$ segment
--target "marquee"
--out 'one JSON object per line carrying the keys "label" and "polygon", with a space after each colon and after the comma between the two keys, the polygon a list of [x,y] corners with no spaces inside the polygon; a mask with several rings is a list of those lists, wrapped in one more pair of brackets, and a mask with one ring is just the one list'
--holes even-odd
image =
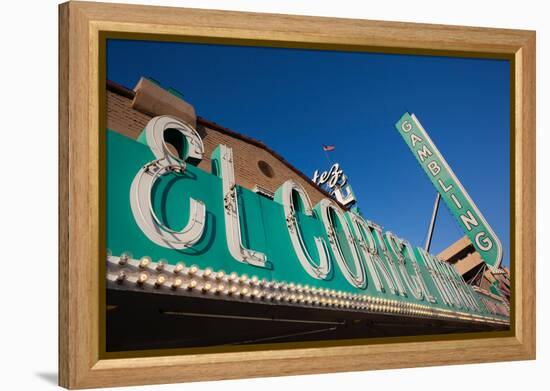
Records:
{"label": "marquee", "polygon": [[[167,116],[152,118],[138,140],[132,140],[107,129],[106,203],[107,278],[109,288],[272,304],[342,309],[348,311],[366,311],[441,319],[452,318],[475,322],[508,324],[508,310],[502,302],[473,290],[451,266],[354,211],[343,211],[333,200],[325,198],[313,206],[307,193],[299,183],[289,179],[276,190],[272,200],[236,184],[232,148],[221,144],[207,157],[201,137],[191,125]],[[163,138],[166,129],[177,129],[184,140],[181,158],[171,153]],[[197,164],[206,157],[211,160],[211,172],[198,168]]]}

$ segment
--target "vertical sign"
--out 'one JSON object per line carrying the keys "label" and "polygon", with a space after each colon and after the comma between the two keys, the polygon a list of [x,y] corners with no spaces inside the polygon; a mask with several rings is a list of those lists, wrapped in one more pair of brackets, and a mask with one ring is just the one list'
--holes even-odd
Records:
{"label": "vertical sign", "polygon": [[395,125],[414,155],[445,202],[460,226],[469,238],[484,261],[493,271],[497,271],[502,259],[502,247],[500,241],[441,154],[432,141],[414,114],[405,113]]}

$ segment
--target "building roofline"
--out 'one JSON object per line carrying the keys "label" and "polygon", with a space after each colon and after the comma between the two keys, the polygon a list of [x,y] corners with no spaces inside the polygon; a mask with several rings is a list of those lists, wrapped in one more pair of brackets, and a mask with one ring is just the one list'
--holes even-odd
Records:
{"label": "building roofline", "polygon": [[115,82],[111,81],[112,80],[107,80],[106,85],[107,90],[116,93],[129,99],[134,99],[135,95],[135,91]]}
{"label": "building roofline", "polygon": [[302,178],[304,180],[309,183],[324,195],[339,205],[342,209],[347,210],[348,208],[343,205],[331,196],[327,191],[316,184],[301,171],[289,162],[281,155],[262,142],[258,140],[222,126],[214,122],[205,119],[197,115],[197,124],[200,124],[234,137],[265,150],[276,158]]}
{"label": "building roofline", "polygon": [[[197,116],[197,125],[202,125],[228,135],[265,150],[280,161],[304,180],[309,183],[324,195],[336,203],[344,210],[348,210],[348,208],[335,199],[324,189],[319,186],[315,183],[301,171],[290,163],[281,155],[269,147],[261,141],[245,135],[228,128],[222,126],[214,122],[199,116]],[[108,79],[106,85],[107,90],[127,98],[133,100],[135,96],[135,91]]]}

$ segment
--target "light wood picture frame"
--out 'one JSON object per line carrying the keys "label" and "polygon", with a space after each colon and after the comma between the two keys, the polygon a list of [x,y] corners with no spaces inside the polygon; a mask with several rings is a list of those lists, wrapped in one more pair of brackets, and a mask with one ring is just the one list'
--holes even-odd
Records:
{"label": "light wood picture frame", "polygon": [[[531,31],[266,14],[70,1],[59,6],[59,385],[70,389],[320,373],[535,359],[535,32]],[[512,98],[511,189],[511,248],[512,288],[510,333],[496,337],[393,340],[338,346],[304,346],[296,348],[221,352],[197,352],[192,354],[159,356],[105,357],[100,346],[105,343],[104,316],[101,310],[104,299],[104,268],[100,267],[103,251],[102,227],[105,223],[101,177],[104,161],[100,133],[105,127],[101,104],[105,91],[105,69],[99,63],[105,60],[104,39],[118,34],[151,39],[179,40],[192,39],[202,42],[253,42],[258,45],[309,48],[333,48],[390,53],[508,58],[514,67],[511,77]]]}

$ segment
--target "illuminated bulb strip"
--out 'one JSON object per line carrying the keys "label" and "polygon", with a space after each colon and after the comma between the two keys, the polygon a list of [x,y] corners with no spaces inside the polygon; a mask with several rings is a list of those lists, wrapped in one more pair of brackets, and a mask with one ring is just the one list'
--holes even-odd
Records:
{"label": "illuminated bulb strip", "polygon": [[262,280],[255,276],[250,278],[245,274],[240,276],[234,272],[226,274],[222,271],[215,271],[210,268],[202,270],[196,265],[186,268],[182,262],[174,266],[161,262],[153,263],[148,256],[137,260],[125,255],[118,257],[111,256],[107,258],[108,268],[107,279],[118,285],[126,285],[130,288],[133,283],[142,289],[152,289],[168,291],[179,292],[185,291],[198,293],[204,295],[208,294],[229,296],[239,300],[257,300],[277,302],[283,302],[305,306],[318,306],[340,308],[366,312],[378,312],[388,314],[399,314],[408,316],[447,319],[457,319],[485,323],[510,324],[504,319],[449,309],[433,308],[424,304],[412,303],[366,295],[306,286],[299,284]]}

